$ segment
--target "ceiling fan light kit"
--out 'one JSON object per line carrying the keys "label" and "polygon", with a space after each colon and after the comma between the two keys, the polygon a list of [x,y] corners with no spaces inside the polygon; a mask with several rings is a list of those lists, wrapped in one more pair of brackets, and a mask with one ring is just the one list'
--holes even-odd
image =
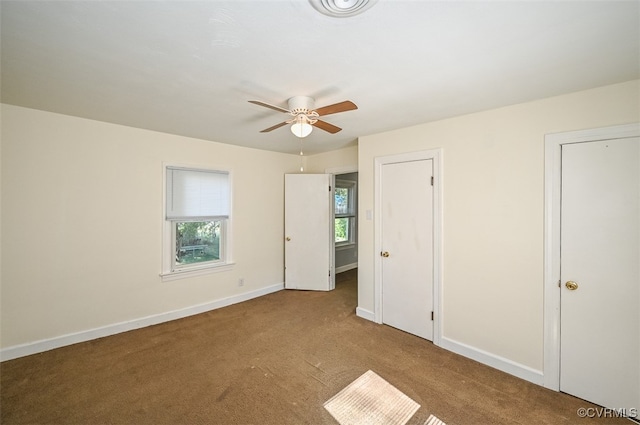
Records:
{"label": "ceiling fan light kit", "polygon": [[287,121],[287,123],[291,123],[291,130],[294,135],[300,138],[307,137],[313,130],[312,124],[316,124],[318,115],[314,110],[314,99],[306,96],[296,96],[288,99],[288,104],[290,112],[295,117],[292,119]]}
{"label": "ceiling fan light kit", "polygon": [[312,6],[319,12],[325,15],[333,17],[349,17],[357,15],[365,11],[375,4],[378,0],[309,0]]}
{"label": "ceiling fan light kit", "polygon": [[292,133],[299,138],[303,138],[308,136],[312,132],[313,126],[309,123],[309,119],[303,115],[298,115],[293,121],[291,128]]}

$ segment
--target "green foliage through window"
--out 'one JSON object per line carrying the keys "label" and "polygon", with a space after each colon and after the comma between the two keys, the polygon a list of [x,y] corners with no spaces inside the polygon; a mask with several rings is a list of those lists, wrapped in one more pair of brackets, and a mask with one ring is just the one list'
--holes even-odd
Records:
{"label": "green foliage through window", "polygon": [[220,221],[200,221],[198,222],[176,222],[176,244],[175,259],[176,265],[181,265],[220,260]]}
{"label": "green foliage through window", "polygon": [[349,218],[345,217],[346,218],[335,218],[335,243],[344,242],[349,242]]}
{"label": "green foliage through window", "polygon": [[352,243],[354,238],[355,224],[355,202],[354,193],[355,183],[350,181],[340,181],[336,180],[336,186],[334,191],[335,233],[335,244],[345,244]]}

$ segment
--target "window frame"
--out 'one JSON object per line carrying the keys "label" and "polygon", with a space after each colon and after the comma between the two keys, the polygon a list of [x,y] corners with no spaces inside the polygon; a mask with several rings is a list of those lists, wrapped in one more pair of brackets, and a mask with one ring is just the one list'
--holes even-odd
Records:
{"label": "window frame", "polygon": [[[231,244],[233,206],[232,202],[233,184],[232,171],[226,168],[187,164],[163,163],[162,171],[163,185],[162,199],[163,203],[162,210],[162,221],[163,225],[162,238],[162,271],[160,275],[163,282],[229,270],[233,267]],[[228,177],[228,201],[229,209],[227,217],[191,217],[187,219],[167,219],[167,178],[168,170],[177,168],[189,171],[226,173]],[[220,232],[219,259],[187,265],[177,265],[175,261],[176,237],[176,231],[177,223],[190,222],[201,222],[203,221],[220,221]]]}
{"label": "window frame", "polygon": [[[356,192],[357,182],[349,180],[344,180],[336,179],[334,185],[335,185],[334,192],[334,234],[333,238],[335,247],[340,248],[350,247],[355,245],[356,219],[357,213],[356,209],[357,207]],[[340,188],[348,190],[347,200],[348,204],[346,213],[335,213],[335,191]],[[338,242],[336,240],[335,227],[335,219],[339,219],[342,218],[348,218],[348,236],[347,240]]]}

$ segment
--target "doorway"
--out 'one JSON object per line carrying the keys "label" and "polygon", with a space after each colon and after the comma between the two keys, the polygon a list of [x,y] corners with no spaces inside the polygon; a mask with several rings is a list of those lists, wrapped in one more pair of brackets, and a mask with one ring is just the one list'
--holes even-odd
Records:
{"label": "doorway", "polygon": [[640,125],[630,125],[550,135],[546,137],[545,216],[545,344],[544,383],[546,387],[571,394],[608,408],[637,408],[640,404],[640,319],[637,306],[640,301],[640,274],[638,268],[640,257],[640,215],[639,211],[640,175]]}
{"label": "doorway", "polygon": [[336,274],[357,270],[358,241],[357,210],[357,185],[358,175],[356,167],[345,167],[337,169],[328,170],[323,174],[285,174],[285,289],[317,290],[328,291],[334,289]]}
{"label": "doorway", "polygon": [[333,227],[334,243],[334,261],[336,274],[356,269],[358,265],[358,223],[357,210],[358,188],[358,172],[349,172],[351,173],[334,174],[334,218]]}

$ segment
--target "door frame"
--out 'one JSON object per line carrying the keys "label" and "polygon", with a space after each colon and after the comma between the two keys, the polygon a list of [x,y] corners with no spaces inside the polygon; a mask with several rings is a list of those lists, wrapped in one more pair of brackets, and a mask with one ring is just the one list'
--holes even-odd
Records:
{"label": "door frame", "polygon": [[[349,166],[339,167],[325,168],[324,172],[333,176],[332,181],[333,192],[335,196],[336,182],[336,178],[342,174],[358,173],[358,165],[347,165]],[[333,243],[333,253],[331,259],[331,272],[334,277],[334,286],[335,288],[336,261],[335,227],[336,212],[335,211],[335,199],[331,206],[331,231],[334,236]],[[358,228],[359,224],[357,221],[357,213],[360,209],[359,202],[360,197],[356,195],[356,248],[358,245]],[[357,192],[357,185],[356,187],[356,194]]]}
{"label": "door frame", "polygon": [[442,173],[442,148],[398,154],[375,158],[374,196],[375,198],[374,209],[374,319],[376,323],[382,324],[382,256],[376,255],[382,251],[382,167],[387,164],[425,160],[432,160],[434,181],[433,188],[433,309],[434,313],[433,328],[433,342],[436,346],[441,344],[442,328],[443,321],[441,296],[442,266]]}
{"label": "door frame", "polygon": [[[331,204],[330,230],[333,236],[332,237],[331,264],[332,285],[332,289],[335,289],[335,276],[336,274],[335,267],[335,201],[333,197]],[[336,183],[336,175],[352,173],[358,172],[358,165],[349,165],[347,166],[325,168],[325,174],[332,174],[332,194],[334,194]],[[357,196],[355,200],[359,200]]]}
{"label": "door frame", "polygon": [[545,176],[544,191],[545,195],[544,212],[544,321],[543,337],[544,349],[543,372],[543,386],[556,391],[560,391],[560,271],[561,261],[560,254],[561,192],[561,153],[562,145],[567,144],[640,137],[640,123],[630,124],[576,131],[549,134],[545,135]]}

